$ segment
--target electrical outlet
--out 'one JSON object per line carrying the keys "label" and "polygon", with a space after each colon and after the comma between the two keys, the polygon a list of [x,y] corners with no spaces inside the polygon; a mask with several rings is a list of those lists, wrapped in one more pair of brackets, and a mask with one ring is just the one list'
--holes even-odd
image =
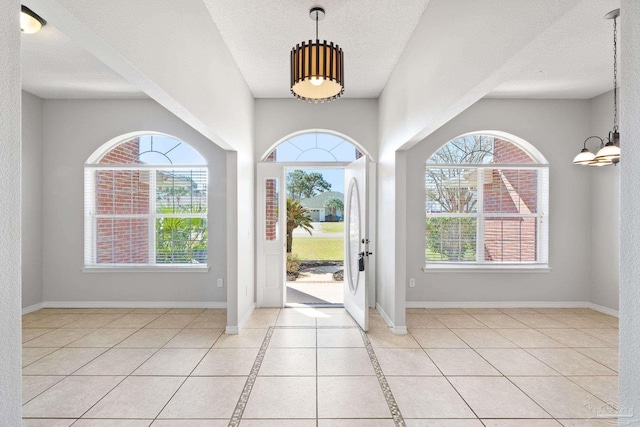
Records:
{"label": "electrical outlet", "polygon": [[415,288],[416,285],[415,280],[414,278],[410,278],[409,283],[409,287],[411,288]]}
{"label": "electrical outlet", "polygon": [[223,280],[222,278],[218,278],[217,281],[217,287],[222,288],[223,286]]}

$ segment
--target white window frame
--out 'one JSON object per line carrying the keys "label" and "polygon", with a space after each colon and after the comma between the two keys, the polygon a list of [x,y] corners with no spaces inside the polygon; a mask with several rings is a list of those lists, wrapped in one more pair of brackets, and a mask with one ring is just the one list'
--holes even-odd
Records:
{"label": "white window frame", "polygon": [[[209,254],[207,249],[207,263],[197,264],[180,263],[176,264],[161,264],[155,263],[156,255],[156,219],[163,218],[201,218],[207,220],[207,231],[209,231],[209,204],[207,200],[207,209],[205,213],[177,214],[157,214],[156,209],[156,175],[157,171],[179,170],[204,171],[206,175],[207,191],[207,198],[209,198],[209,175],[207,165],[176,165],[172,164],[160,165],[132,164],[104,164],[86,163],[85,168],[85,175],[84,179],[85,189],[84,228],[84,272],[144,272],[165,271],[178,272],[182,271],[199,272],[209,272]],[[99,170],[126,170],[149,171],[149,214],[95,214],[95,173]],[[97,220],[101,218],[144,218],[149,220],[148,234],[149,248],[149,263],[128,263],[98,264],[96,260],[97,228]],[[209,233],[207,233],[207,248],[209,247]],[[115,148],[120,144],[116,144],[111,149]]]}
{"label": "white window frame", "polygon": [[[454,218],[469,217],[477,219],[476,232],[476,261],[425,261],[423,272],[450,272],[454,271],[467,272],[479,272],[495,270],[516,271],[547,272],[551,270],[548,264],[548,222],[549,182],[549,165],[540,163],[522,164],[485,164],[463,163],[447,164],[426,162],[425,167],[425,175],[427,169],[452,169],[477,170],[477,201],[477,213],[447,213],[429,214],[425,212],[425,220],[429,217],[439,217]],[[486,168],[494,170],[538,170],[537,189],[537,212],[529,214],[499,213],[484,213],[484,172]],[[533,217],[537,219],[536,256],[537,261],[529,262],[490,262],[484,261],[484,222],[487,217],[496,218],[518,218]],[[519,147],[519,145],[507,139],[507,141]],[[425,240],[425,252],[428,245]]]}

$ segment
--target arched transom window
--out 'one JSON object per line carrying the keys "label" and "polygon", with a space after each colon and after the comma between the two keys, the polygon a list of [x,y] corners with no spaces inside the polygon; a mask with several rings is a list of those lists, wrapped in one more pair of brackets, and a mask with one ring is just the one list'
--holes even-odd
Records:
{"label": "arched transom window", "polygon": [[172,266],[207,266],[207,220],[208,174],[205,159],[189,145],[168,136],[155,134],[126,139],[119,143],[102,155],[94,155],[92,160],[85,165],[85,267]]}
{"label": "arched transom window", "polygon": [[426,161],[425,178],[426,204],[426,267],[461,264],[547,264],[548,229],[546,218],[548,214],[548,168],[545,160],[530,146],[500,137],[481,134],[471,134],[452,140],[441,147]]}
{"label": "arched transom window", "polygon": [[300,134],[287,139],[280,143],[265,159],[265,161],[290,162],[351,162],[359,158],[363,155],[354,144],[339,136],[330,133],[320,132],[311,132]]}

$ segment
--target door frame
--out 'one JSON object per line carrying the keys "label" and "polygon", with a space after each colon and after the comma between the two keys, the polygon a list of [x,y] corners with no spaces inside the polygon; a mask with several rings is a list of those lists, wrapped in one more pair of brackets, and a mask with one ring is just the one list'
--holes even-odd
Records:
{"label": "door frame", "polygon": [[[265,305],[264,284],[261,275],[263,270],[259,263],[263,263],[264,251],[265,223],[265,207],[264,188],[259,169],[262,168],[261,164],[267,164],[271,170],[270,175],[277,176],[282,181],[279,188],[280,194],[280,204],[282,208],[284,200],[285,209],[280,208],[278,221],[284,242],[286,245],[286,169],[343,169],[352,162],[263,162],[257,162],[257,169],[255,186],[256,190],[256,257],[256,307],[273,307],[273,305]],[[375,248],[376,236],[376,189],[376,165],[369,155],[363,153],[368,159],[369,171],[368,169],[369,179],[367,183],[368,201],[368,211],[370,248]],[[366,271],[366,281],[369,287],[369,299],[368,304],[370,308],[376,308],[376,287],[375,276],[376,256],[375,251],[369,258],[369,267]],[[280,307],[284,307],[286,303],[286,272],[284,273],[282,287],[282,299]],[[283,244],[283,269],[286,263],[286,250]]]}

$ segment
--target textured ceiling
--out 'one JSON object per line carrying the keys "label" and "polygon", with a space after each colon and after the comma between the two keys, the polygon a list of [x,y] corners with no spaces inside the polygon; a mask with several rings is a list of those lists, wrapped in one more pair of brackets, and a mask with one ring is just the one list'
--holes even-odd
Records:
{"label": "textured ceiling", "polygon": [[[549,47],[543,55],[536,58],[530,58],[530,65],[519,75],[495,88],[488,96],[496,98],[549,98],[572,99],[588,99],[613,89],[613,21],[605,19],[604,15],[613,9],[620,8],[620,0],[583,1],[574,13],[576,18],[572,20],[573,25],[565,30],[558,38],[557,43]],[[622,30],[618,18],[618,42]],[[618,45],[618,56],[622,46]]]}
{"label": "textured ceiling", "polygon": [[66,36],[51,25],[47,25],[37,34],[21,34],[22,50],[22,82],[24,90],[45,99],[103,98],[130,98],[145,97],[147,96],[93,56],[82,49]]}
{"label": "textured ceiling", "polygon": [[258,98],[280,98],[289,97],[289,54],[292,47],[304,40],[315,39],[315,23],[309,17],[309,9],[314,6],[322,6],[326,11],[326,18],[319,23],[319,40],[332,41],[343,48],[345,57],[345,97],[358,98],[378,97],[429,1],[427,0],[382,1],[378,0],[326,0],[320,3],[314,0],[283,1],[279,0],[204,0],[218,29],[231,52],[254,96]]}

